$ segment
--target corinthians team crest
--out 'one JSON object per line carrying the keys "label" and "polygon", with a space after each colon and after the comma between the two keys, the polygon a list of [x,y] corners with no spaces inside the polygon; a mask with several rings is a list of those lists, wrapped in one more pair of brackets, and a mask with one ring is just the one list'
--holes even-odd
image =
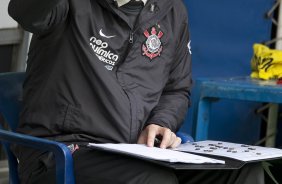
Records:
{"label": "corinthians team crest", "polygon": [[161,30],[159,31],[154,27],[151,28],[151,33],[148,32],[148,30],[145,30],[144,34],[147,39],[143,45],[142,46],[143,55],[145,55],[151,59],[151,60],[158,56],[160,56],[163,49],[161,39],[164,34]]}

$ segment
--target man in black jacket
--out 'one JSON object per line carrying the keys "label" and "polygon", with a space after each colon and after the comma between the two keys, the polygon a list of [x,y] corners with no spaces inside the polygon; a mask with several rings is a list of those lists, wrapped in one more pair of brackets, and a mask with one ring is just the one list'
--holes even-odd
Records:
{"label": "man in black jacket", "polygon": [[[22,27],[33,34],[29,52],[27,64],[26,79],[24,84],[23,105],[18,132],[62,142],[72,147],[74,162],[74,167],[77,183],[174,183],[190,181],[198,183],[207,179],[200,177],[186,178],[188,174],[175,173],[170,170],[137,160],[117,155],[95,151],[84,147],[85,143],[91,142],[98,143],[135,143],[146,144],[152,148],[155,136],[162,136],[161,148],[175,147],[179,145],[181,141],[175,134],[184,118],[189,102],[191,82],[190,60],[191,56],[187,12],[181,0],[116,0],[50,0],[46,1],[32,0],[10,0],[9,13]],[[22,183],[54,183],[54,166],[50,154],[24,148],[18,147],[14,150],[20,160],[19,171]],[[226,172],[225,177],[221,177],[223,184],[230,178],[232,172]],[[219,182],[218,177],[215,181],[209,176],[211,182]]]}

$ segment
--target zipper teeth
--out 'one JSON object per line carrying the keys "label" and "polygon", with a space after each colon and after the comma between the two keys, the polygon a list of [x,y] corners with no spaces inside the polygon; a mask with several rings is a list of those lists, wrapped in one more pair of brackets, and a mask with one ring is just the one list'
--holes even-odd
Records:
{"label": "zipper teeth", "polygon": [[[149,22],[156,17],[153,17],[155,16],[152,17],[149,19],[140,23],[137,24],[139,25],[132,30],[134,31],[131,31],[133,36],[137,30],[145,23],[143,22]],[[161,18],[163,18],[163,14],[165,14],[171,9],[170,7],[168,11],[166,11],[160,15],[158,16]],[[157,8],[155,7],[154,13],[157,13]],[[160,19],[157,20],[157,21],[158,22]],[[145,5],[144,9],[146,7]]]}
{"label": "zipper teeth", "polygon": [[132,44],[134,41],[134,34],[131,30],[130,33],[129,43]]}
{"label": "zipper teeth", "polygon": [[[136,27],[132,30],[131,28],[130,31],[131,29],[130,34],[129,44],[130,42],[128,49],[127,49],[125,57],[124,56],[123,61],[128,55],[133,44],[134,40],[133,41],[134,35],[138,29],[142,26],[145,21],[144,21],[140,23],[139,23],[137,27]],[[118,63],[116,66],[116,71],[117,73],[119,66],[123,63],[119,62]],[[150,22],[151,20],[155,18],[156,17],[151,17],[150,19],[146,20],[146,22]],[[162,18],[164,13],[162,14],[160,15],[162,16],[158,16]],[[155,13],[157,13],[156,10]],[[132,41],[131,39],[132,37]]]}
{"label": "zipper teeth", "polygon": [[[130,28],[130,39],[132,36],[132,40],[131,42],[129,38],[129,43],[130,43],[125,55],[126,56],[122,59],[124,60],[129,54],[130,50],[132,47],[134,40],[133,41],[134,35],[137,31],[144,23],[145,22],[149,22],[156,17],[154,17],[154,16],[149,19],[140,23],[138,23],[138,26],[133,29]],[[118,62],[118,64],[116,66],[116,74],[118,70],[118,69],[122,63],[123,62]],[[158,17],[163,18],[163,14],[166,14],[167,11],[164,12]],[[156,7],[154,13],[158,13],[156,11]],[[146,4],[146,6],[144,8],[150,5]],[[159,20],[160,19],[156,20],[159,21]],[[168,12],[170,9],[169,7],[169,9]]]}

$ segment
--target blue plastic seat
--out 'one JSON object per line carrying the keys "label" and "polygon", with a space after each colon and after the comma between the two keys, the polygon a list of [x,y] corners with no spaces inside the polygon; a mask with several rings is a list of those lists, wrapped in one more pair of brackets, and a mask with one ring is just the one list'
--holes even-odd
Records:
{"label": "blue plastic seat", "polygon": [[0,111],[9,127],[9,131],[4,129],[0,125],[0,139],[5,151],[6,151],[8,157],[9,167],[9,180],[11,184],[16,184],[20,183],[19,181],[17,168],[18,164],[17,159],[11,151],[10,148],[10,143],[23,145],[37,149],[53,152],[55,156],[56,166],[56,179],[57,183],[74,184],[73,162],[71,153],[67,146],[61,143],[44,139],[21,134],[15,132],[18,123],[19,117],[19,113],[21,106],[21,97],[22,85],[24,78],[24,73],[4,73],[0,75]]}
{"label": "blue plastic seat", "polygon": [[[0,111],[9,127],[9,130],[5,130],[0,126],[0,140],[6,152],[8,157],[9,167],[9,177],[10,183],[14,184],[18,184],[19,182],[17,167],[18,164],[17,159],[11,151],[9,144],[13,143],[31,147],[37,149],[53,152],[55,156],[56,166],[56,177],[57,183],[74,184],[73,162],[71,153],[67,146],[61,143],[31,136],[15,133],[19,120],[19,114],[21,107],[21,102],[22,84],[24,80],[25,74],[22,72],[17,72],[15,73],[4,73],[0,74]],[[178,132],[177,135],[182,138],[182,143],[189,142],[193,142],[193,138],[190,136],[182,132]]]}

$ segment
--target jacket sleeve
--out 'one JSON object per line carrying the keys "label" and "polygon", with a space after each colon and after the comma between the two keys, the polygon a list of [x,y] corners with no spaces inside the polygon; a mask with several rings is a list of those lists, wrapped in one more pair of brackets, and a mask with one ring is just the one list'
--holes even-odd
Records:
{"label": "jacket sleeve", "polygon": [[188,23],[187,18],[182,25],[182,30],[180,35],[178,38],[178,45],[175,58],[174,64],[171,69],[169,78],[161,96],[158,104],[151,113],[147,124],[157,124],[161,126],[169,128],[171,131],[176,132],[180,127],[183,121],[190,102],[190,89],[192,81],[191,78],[191,60],[190,41],[188,27]]}
{"label": "jacket sleeve", "polygon": [[26,30],[32,33],[37,34],[42,34],[49,31],[53,28],[58,24],[66,19],[68,13],[69,7],[68,0],[10,0],[8,8],[8,12],[10,16],[14,19]]}

